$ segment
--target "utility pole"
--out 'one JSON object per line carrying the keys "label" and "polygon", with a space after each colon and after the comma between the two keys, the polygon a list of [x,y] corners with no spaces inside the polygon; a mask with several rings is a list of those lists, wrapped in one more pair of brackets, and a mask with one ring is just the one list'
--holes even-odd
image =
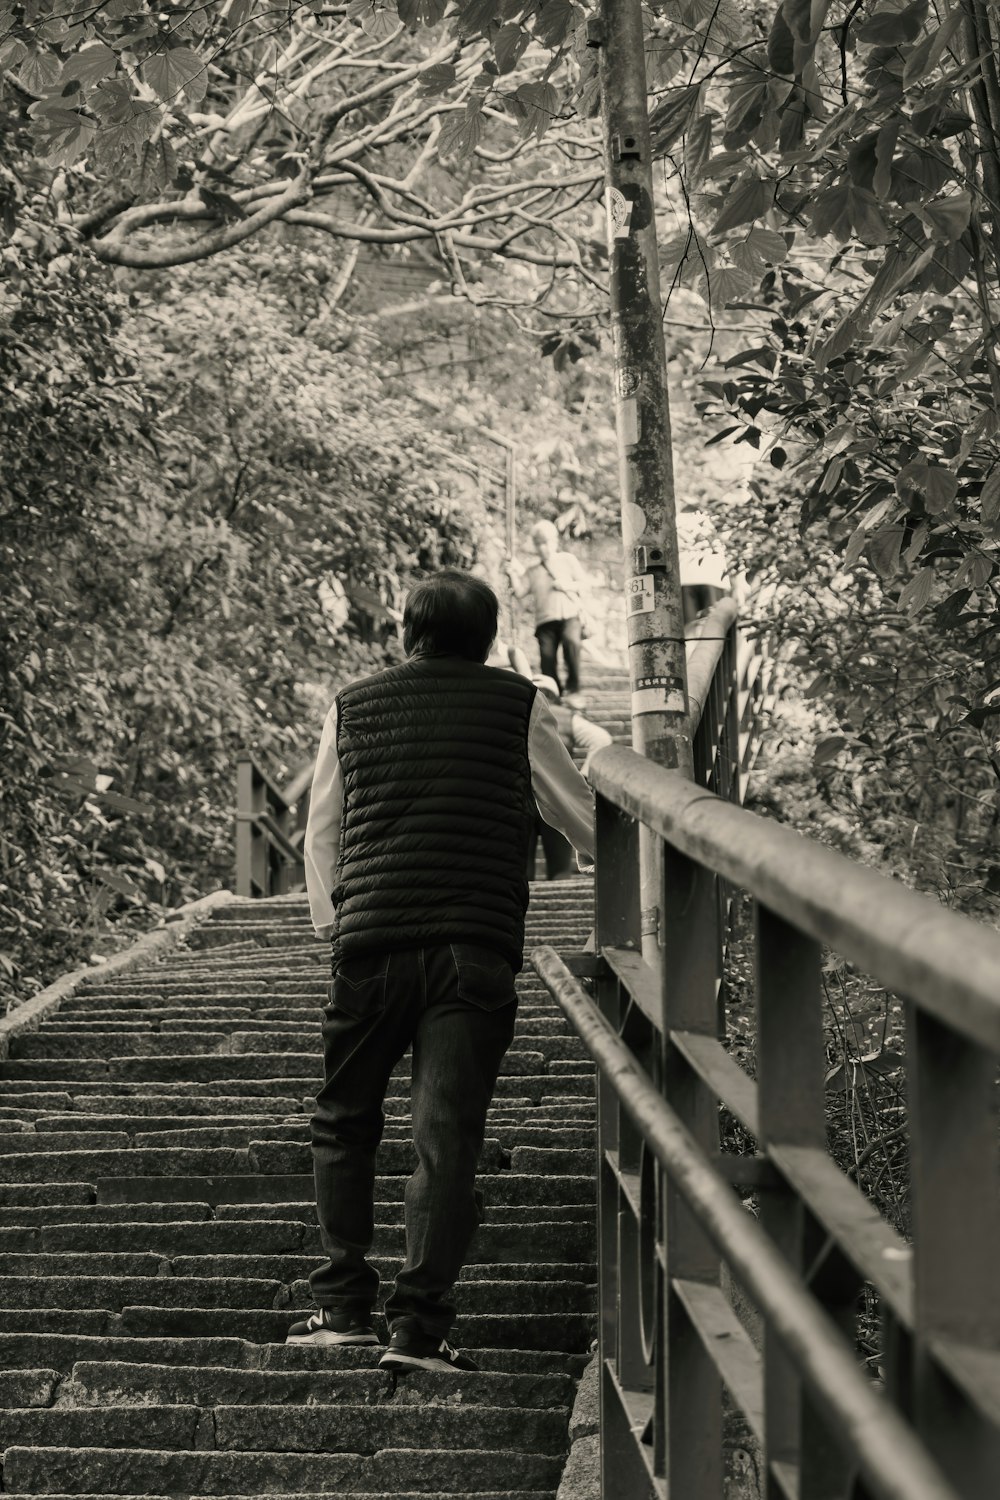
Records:
{"label": "utility pole", "polygon": [[[671,437],[663,332],[644,55],[644,35],[640,0],[601,0],[599,15],[589,23],[588,40],[597,50],[603,128],[616,417],[624,561],[633,747],[649,759],[693,776],[688,709],[685,639],[674,496]],[[661,875],[652,839],[643,839],[640,855],[642,951],[658,967]]]}

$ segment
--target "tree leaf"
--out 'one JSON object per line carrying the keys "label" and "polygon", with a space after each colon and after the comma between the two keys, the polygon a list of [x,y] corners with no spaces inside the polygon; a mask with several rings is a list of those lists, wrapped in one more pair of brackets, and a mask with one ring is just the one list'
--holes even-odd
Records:
{"label": "tree leaf", "polygon": [[397,0],[396,8],[399,20],[412,29],[422,26],[433,27],[442,19],[446,8],[446,0]]}
{"label": "tree leaf", "polygon": [[142,64],[141,72],[143,79],[165,104],[177,103],[182,93],[194,104],[201,102],[207,92],[208,78],[206,66],[201,57],[189,47],[177,47],[150,55]]}
{"label": "tree leaf", "polygon": [[968,227],[971,215],[972,203],[971,195],[965,191],[959,192],[933,201],[916,210],[923,222],[932,228],[935,240],[944,240],[950,243],[960,238]]}
{"label": "tree leaf", "polygon": [[923,40],[907,57],[904,67],[902,81],[904,89],[908,90],[914,83],[919,81],[937,66],[952,38],[961,25],[963,13],[961,6],[956,5],[937,30]]}
{"label": "tree leaf", "polygon": [[32,136],[39,157],[52,166],[68,166],[81,157],[87,150],[96,132],[93,122],[75,111],[52,105],[40,110],[33,115]]}
{"label": "tree leaf", "polygon": [[868,555],[874,569],[882,580],[891,579],[899,570],[900,551],[905,529],[900,524],[881,528],[871,539],[868,545]]}
{"label": "tree leaf", "polygon": [[561,45],[575,28],[580,18],[577,7],[568,0],[542,0],[534,25],[535,34],[546,48],[555,49]]}
{"label": "tree leaf", "polygon": [[167,137],[160,132],[157,138],[143,143],[140,158],[139,181],[140,192],[144,197],[151,198],[159,196],[173,182],[177,169],[177,163],[174,151]]}
{"label": "tree leaf", "polygon": [[50,52],[37,50],[28,53],[21,62],[17,70],[17,79],[21,86],[30,94],[40,96],[56,88],[62,76],[62,62]]}
{"label": "tree leaf", "polygon": [[396,32],[400,19],[395,6],[387,4],[373,4],[366,1],[358,12],[361,28],[373,41],[386,40]]}
{"label": "tree leaf", "polygon": [[873,177],[872,187],[875,194],[879,199],[885,199],[889,194],[892,178],[892,164],[902,120],[896,118],[883,125],[877,133],[875,148],[876,167]]}
{"label": "tree leaf", "polygon": [[829,6],[829,0],[783,0],[781,12],[793,37],[799,42],[811,47],[819,37]]}
{"label": "tree leaf", "polygon": [[697,83],[670,90],[649,116],[653,158],[664,155],[681,135],[685,132],[698,110],[701,97],[701,86]]}
{"label": "tree leaf", "polygon": [[138,897],[141,893],[137,885],[128,877],[116,871],[104,869],[98,869],[95,873],[98,881],[120,894],[132,897]]}
{"label": "tree leaf", "polygon": [[477,99],[469,101],[464,112],[457,112],[450,117],[442,128],[438,139],[438,153],[440,158],[456,153],[461,160],[471,155],[482,136],[483,124],[481,112],[481,101]]}
{"label": "tree leaf", "polygon": [[455,66],[451,64],[437,64],[427,69],[421,76],[419,80],[419,85],[421,92],[427,95],[437,95],[446,92],[456,82],[457,72]]}
{"label": "tree leaf", "polygon": [[557,116],[559,108],[559,97],[554,85],[533,82],[520,85],[509,101],[518,117],[521,135],[525,137],[533,133],[539,141]]}
{"label": "tree leaf", "polygon": [[848,541],[843,558],[843,564],[846,569],[853,569],[859,561],[863,553],[868,540],[868,531],[863,521],[856,527]]}
{"label": "tree leaf", "polygon": [[990,472],[984,482],[980,495],[980,514],[983,525],[992,526],[1000,517],[1000,464],[996,464]]}
{"label": "tree leaf", "polygon": [[848,745],[847,737],[841,735],[830,735],[817,742],[813,756],[813,767],[819,767],[827,764],[835,759]]}
{"label": "tree leaf", "polygon": [[711,153],[713,129],[717,116],[711,111],[706,111],[697,117],[689,127],[685,136],[684,151],[685,178],[689,191],[700,187]]}
{"label": "tree leaf", "polygon": [[783,234],[757,226],[750,233],[747,241],[758,255],[768,264],[781,264],[786,258],[789,250]]}
{"label": "tree leaf", "polygon": [[931,465],[926,467],[923,479],[923,488],[927,510],[932,514],[938,514],[949,506],[957,498],[958,482],[956,475],[950,470],[940,465]]}
{"label": "tree leaf", "polygon": [[925,567],[918,570],[900,592],[898,603],[899,608],[913,615],[919,613],[928,603],[933,592],[934,574],[931,567]]}
{"label": "tree leaf", "polygon": [[773,202],[774,192],[774,182],[752,177],[736,184],[712,229],[712,234],[720,234],[747,222],[752,222],[767,212]]}
{"label": "tree leaf", "polygon": [[868,45],[884,47],[892,47],[916,40],[920,33],[927,7],[924,0],[919,0],[901,11],[891,10],[875,11],[855,32],[856,39]]}
{"label": "tree leaf", "polygon": [[509,23],[501,28],[494,39],[494,53],[500,75],[512,72],[531,41],[530,34],[517,23]]}
{"label": "tree leaf", "polygon": [[794,71],[795,40],[784,13],[784,8],[780,7],[775,13],[767,45],[767,53],[770,66],[778,74],[791,75]]}
{"label": "tree leaf", "polygon": [[820,237],[831,234],[843,242],[851,237],[853,227],[850,213],[849,184],[841,183],[815,195],[809,213],[813,233]]}

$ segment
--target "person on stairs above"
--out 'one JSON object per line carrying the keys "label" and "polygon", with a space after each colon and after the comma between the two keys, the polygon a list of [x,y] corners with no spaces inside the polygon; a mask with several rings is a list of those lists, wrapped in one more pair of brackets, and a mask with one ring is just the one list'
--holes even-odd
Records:
{"label": "person on stairs above", "polygon": [[531,596],[535,618],[535,634],[538,641],[542,674],[559,682],[558,660],[561,647],[565,668],[564,702],[570,707],[579,708],[586,706],[581,692],[580,655],[583,632],[584,598],[589,586],[583,566],[573,554],[560,550],[560,534],[552,521],[542,520],[531,529],[531,537],[539,560],[526,571],[513,559],[506,565],[513,593],[519,598]]}
{"label": "person on stairs above", "polygon": [[[537,690],[544,695],[551,708],[562,740],[570,754],[581,751],[585,754],[580,773],[586,777],[591,755],[597,750],[612,743],[612,736],[603,728],[561,702],[558,683],[551,677],[539,675],[532,678]],[[535,878],[538,839],[540,838],[545,859],[546,880],[567,879],[578,873],[574,860],[572,846],[562,833],[539,817],[529,851],[527,870],[529,880]]]}
{"label": "person on stairs above", "polygon": [[384,1127],[383,1103],[392,1070],[412,1043],[411,1116],[417,1165],[405,1188],[406,1257],[384,1309],[391,1340],[379,1363],[389,1369],[461,1370],[475,1367],[446,1341],[456,1311],[450,1297],[479,1219],[474,1180],[496,1077],[513,1037],[517,1004],[514,977],[523,964],[527,848],[539,813],[590,858],[593,853],[593,796],[560,737],[552,711],[532,682],[509,670],[484,665],[497,631],[498,598],[484,581],[450,568],[415,586],[405,603],[405,662],[342,689],[326,718],[316,763],[304,849],[307,890],[316,934],[332,940],[332,980],[323,1029],[326,1076],[310,1123],[318,1213],[326,1261],[309,1278],[318,1312],[292,1325],[288,1341],[326,1345],[378,1343],[371,1321],[379,1276],[367,1258],[373,1242],[376,1150]]}

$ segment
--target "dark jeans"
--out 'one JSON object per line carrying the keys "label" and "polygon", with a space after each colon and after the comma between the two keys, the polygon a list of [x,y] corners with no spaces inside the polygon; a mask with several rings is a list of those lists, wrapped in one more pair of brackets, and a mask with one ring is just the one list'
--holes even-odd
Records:
{"label": "dark jeans", "polygon": [[549,621],[537,627],[535,633],[539,645],[541,672],[559,682],[557,666],[559,648],[561,644],[566,671],[565,692],[576,693],[580,690],[581,621],[576,617],[568,619]]}
{"label": "dark jeans", "polygon": [[366,1258],[373,1242],[376,1152],[384,1127],[383,1103],[391,1071],[412,1042],[411,1116],[417,1165],[405,1188],[406,1259],[384,1308],[388,1322],[414,1315],[425,1332],[444,1338],[456,1313],[447,1297],[460,1272],[480,1215],[475,1192],[475,1175],[496,1077],[515,1030],[516,1000],[512,967],[495,952],[471,945],[457,944],[370,954],[342,962],[334,978],[324,1020],[325,1079],[311,1124],[317,1203],[323,1248],[330,1259],[309,1278],[316,1304],[367,1317],[375,1301],[379,1275]]}
{"label": "dark jeans", "polygon": [[572,846],[566,837],[539,817],[529,847],[527,868],[528,880],[536,879],[537,844],[540,836],[545,860],[546,878],[550,880],[570,877],[576,873],[576,864]]}

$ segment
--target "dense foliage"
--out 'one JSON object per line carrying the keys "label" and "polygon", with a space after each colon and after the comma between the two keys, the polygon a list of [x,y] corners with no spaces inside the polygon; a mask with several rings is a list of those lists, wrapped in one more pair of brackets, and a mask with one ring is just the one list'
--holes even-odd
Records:
{"label": "dense foliage", "polygon": [[[294,765],[319,682],[394,649],[393,610],[410,575],[444,558],[472,558],[482,541],[481,458],[458,465],[491,426],[518,443],[533,505],[576,531],[606,525],[615,471],[604,383],[606,300],[595,53],[585,31],[593,6],[552,0],[354,0],[335,6],[212,0],[201,6],[108,0],[81,13],[61,0],[0,0],[0,378],[5,389],[0,540],[11,602],[4,619],[5,842],[0,852],[10,977],[29,987],[39,968],[17,973],[23,954],[144,898],[173,902],[228,865],[231,760],[243,741]],[[762,9],[734,0],[658,0],[646,10],[654,151],[662,165],[661,244],[675,374],[691,385],[705,428],[682,436],[679,495],[714,511],[732,558],[763,584],[759,625],[800,659],[822,733],[810,755],[808,796],[821,800],[873,857],[972,907],[991,898],[999,753],[1000,375],[994,337],[1000,280],[1000,90],[996,12],[977,0],[932,9],[922,0],[786,0]],[[372,333],[350,300],[358,252],[402,255],[419,245],[437,267],[418,320]],[[465,388],[415,402],[407,359],[450,318],[460,297],[482,318],[500,308]],[[707,490],[693,450],[705,437],[763,460],[743,505]],[[528,349],[551,357],[563,389],[554,397],[525,376]]]}
{"label": "dense foliage", "polygon": [[0,854],[6,981],[23,990],[94,941],[104,918],[147,903],[168,905],[231,877],[234,762],[242,745],[258,748],[275,769],[296,768],[311,752],[329,684],[398,650],[394,620],[406,580],[430,567],[473,560],[481,515],[467,494],[455,494],[424,414],[394,398],[391,419],[377,374],[325,329],[310,331],[322,282],[314,258],[273,245],[255,257],[188,273],[175,281],[169,299],[136,285],[127,293],[111,288],[94,265],[75,257],[7,280],[0,381],[18,395],[0,414],[6,465],[0,521],[6,592],[3,639],[3,845]]}

